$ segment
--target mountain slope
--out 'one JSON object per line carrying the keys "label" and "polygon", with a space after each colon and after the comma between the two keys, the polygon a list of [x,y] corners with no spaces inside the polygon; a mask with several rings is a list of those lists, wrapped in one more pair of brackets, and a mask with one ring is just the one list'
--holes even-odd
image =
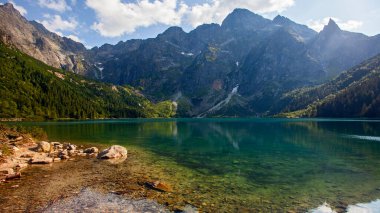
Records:
{"label": "mountain slope", "polygon": [[16,50],[10,49],[0,42],[0,84],[0,118],[50,119],[63,118],[74,118],[78,119],[95,118],[109,118],[113,117],[117,118],[132,117],[168,117],[173,115],[173,107],[171,102],[163,102],[156,105],[151,104],[146,98],[135,92],[133,88],[129,87],[115,86],[108,84],[91,81],[71,73],[64,72],[46,65]]}
{"label": "mountain slope", "polygon": [[[335,77],[345,70],[363,61],[380,53],[380,36],[371,37],[361,34],[342,31],[332,19],[320,34],[304,25],[300,25],[285,17],[277,16],[272,21],[245,9],[236,9],[226,17],[222,24],[204,24],[187,33],[179,27],[171,27],[155,38],[131,40],[112,45],[108,44],[87,50],[80,44],[50,32],[37,22],[28,22],[9,4],[1,6],[0,13],[5,18],[0,21],[0,34],[3,41],[13,45],[22,51],[55,67],[63,68],[100,81],[121,85],[130,85],[141,90],[145,97],[154,102],[169,100],[177,102],[180,116],[239,116],[263,115],[281,111],[277,102],[284,94],[299,87],[310,87],[327,81]],[[235,91],[231,98],[231,91]]]}
{"label": "mountain slope", "polygon": [[255,112],[260,113],[265,113],[271,107],[272,103],[284,93],[293,89],[318,83],[325,77],[325,73],[323,69],[313,58],[308,55],[306,46],[304,42],[300,40],[290,32],[283,28],[276,32],[264,42],[250,52],[242,66],[240,73],[241,76],[239,93],[244,96],[249,98],[251,103],[250,105]]}
{"label": "mountain slope", "polygon": [[377,56],[343,73],[333,80],[329,82],[313,88],[309,88],[299,89],[288,94],[283,97],[277,107],[284,110],[286,116],[325,117],[380,117],[380,55]]}
{"label": "mountain slope", "polygon": [[0,41],[4,42],[4,43],[13,45],[25,53],[47,64],[57,68],[62,68],[69,71],[73,71],[77,73],[83,74],[90,69],[89,65],[84,61],[83,54],[87,51],[83,44],[74,41],[68,38],[62,37],[54,33],[48,31],[43,25],[33,21],[26,20],[9,2],[0,6]]}
{"label": "mountain slope", "polygon": [[[213,111],[212,116],[219,116],[213,109],[226,99],[233,89],[239,85],[237,93],[241,98],[232,98],[228,105],[238,106],[240,116],[245,110],[247,115],[265,115],[271,110],[273,103],[285,93],[299,87],[312,86],[335,77],[346,69],[380,53],[380,45],[379,36],[369,37],[361,34],[342,31],[332,20],[321,33],[317,33],[306,26],[298,24],[282,16],[278,16],[272,20],[266,19],[245,9],[236,9],[228,15],[221,25],[213,24],[202,25],[188,33],[177,27],[172,27],[155,38],[144,40],[133,40],[120,43],[114,46],[106,45],[89,51],[91,55],[103,57],[93,57],[92,63],[101,65],[94,73],[101,72],[102,81],[124,84],[144,88],[143,93],[150,99],[156,101],[168,99],[178,101],[180,112],[187,112],[182,116],[207,116],[209,110]],[[236,116],[236,110],[222,109],[228,106],[224,105],[219,111],[224,115]]]}
{"label": "mountain slope", "polygon": [[337,24],[331,19],[328,24],[324,28],[309,44],[310,52],[311,56],[319,60],[321,64],[326,71],[329,77],[335,77],[343,71],[357,65],[365,60],[375,56],[380,53],[380,37],[376,36],[370,37],[363,34],[349,32],[341,30]]}

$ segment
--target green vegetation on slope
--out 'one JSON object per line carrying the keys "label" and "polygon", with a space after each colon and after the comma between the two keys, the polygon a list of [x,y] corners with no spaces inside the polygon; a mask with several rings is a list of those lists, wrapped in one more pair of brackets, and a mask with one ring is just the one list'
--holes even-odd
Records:
{"label": "green vegetation on slope", "polygon": [[299,89],[285,95],[274,108],[282,108],[283,110],[281,115],[289,117],[380,117],[380,56],[377,56],[348,71],[343,73],[335,79],[329,82],[316,87]]}
{"label": "green vegetation on slope", "polygon": [[16,50],[7,47],[0,42],[0,118],[23,118],[32,120],[43,119],[73,118],[79,119],[143,117],[149,118],[162,117],[173,117],[175,110],[171,102],[168,101],[159,103],[155,105],[141,95],[134,91],[133,87],[123,86],[119,86],[91,81],[72,73],[68,73],[58,69],[53,68]]}

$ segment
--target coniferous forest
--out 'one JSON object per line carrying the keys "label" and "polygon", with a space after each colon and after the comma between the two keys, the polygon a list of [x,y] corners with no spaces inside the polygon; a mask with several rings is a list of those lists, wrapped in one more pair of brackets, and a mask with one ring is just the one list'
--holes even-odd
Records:
{"label": "coniferous forest", "polygon": [[56,69],[46,65],[45,64],[1,43],[0,46],[0,96],[2,97],[0,101],[0,118],[24,118],[28,120],[38,120],[70,118],[79,119],[142,117],[169,117],[173,116],[174,108],[171,102],[161,102],[157,104],[153,104],[132,87],[126,86],[116,86],[109,84],[97,82],[85,79],[75,74]]}

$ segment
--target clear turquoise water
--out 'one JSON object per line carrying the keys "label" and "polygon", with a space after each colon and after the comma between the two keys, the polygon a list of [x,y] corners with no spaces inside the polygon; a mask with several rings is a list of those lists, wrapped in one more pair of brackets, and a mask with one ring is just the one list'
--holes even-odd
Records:
{"label": "clear turquoise water", "polygon": [[350,204],[367,202],[380,198],[380,121],[372,120],[337,120],[321,119],[317,120],[261,119],[195,119],[143,120],[111,120],[68,122],[24,123],[23,125],[39,126],[46,130],[51,141],[66,141],[82,143],[119,144],[131,148],[135,147],[150,153],[160,168],[166,163],[168,174],[172,174],[173,182],[187,182],[176,187],[197,194],[201,202],[214,203],[216,207],[226,209],[259,209],[290,210],[303,211],[316,207],[326,202],[339,209]]}

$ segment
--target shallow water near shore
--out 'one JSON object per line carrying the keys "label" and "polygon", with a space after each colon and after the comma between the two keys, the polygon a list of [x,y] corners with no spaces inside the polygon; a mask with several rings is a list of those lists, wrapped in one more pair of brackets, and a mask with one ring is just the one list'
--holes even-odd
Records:
{"label": "shallow water near shore", "polygon": [[[96,144],[103,146],[118,144],[127,147],[131,155],[126,162],[120,165],[113,165],[95,160],[80,160],[47,168],[37,167],[29,169],[24,176],[27,181],[32,182],[41,174],[54,175],[65,169],[67,180],[66,184],[70,184],[70,177],[81,177],[74,188],[77,193],[86,186],[107,193],[114,192],[135,198],[144,197],[154,200],[171,210],[180,209],[187,205],[191,205],[202,211],[211,212],[284,212],[288,211],[305,212],[316,208],[326,202],[337,212],[343,212],[351,205],[358,203],[368,203],[380,198],[380,121],[373,120],[285,119],[170,119],[166,120],[128,119],[126,120],[110,120],[63,122],[19,123],[25,125],[42,127],[47,133],[50,141],[66,141],[78,144]],[[161,180],[170,184],[175,189],[173,193],[152,192],[140,183],[148,180]],[[60,193],[47,191],[47,197],[58,199]],[[22,192],[31,196],[36,192],[30,189]],[[79,169],[73,169],[76,173],[67,171],[79,165]],[[99,180],[95,186],[88,182]],[[67,188],[63,182],[58,187]],[[19,191],[24,189],[20,184]],[[54,182],[51,177],[48,182]]]}

